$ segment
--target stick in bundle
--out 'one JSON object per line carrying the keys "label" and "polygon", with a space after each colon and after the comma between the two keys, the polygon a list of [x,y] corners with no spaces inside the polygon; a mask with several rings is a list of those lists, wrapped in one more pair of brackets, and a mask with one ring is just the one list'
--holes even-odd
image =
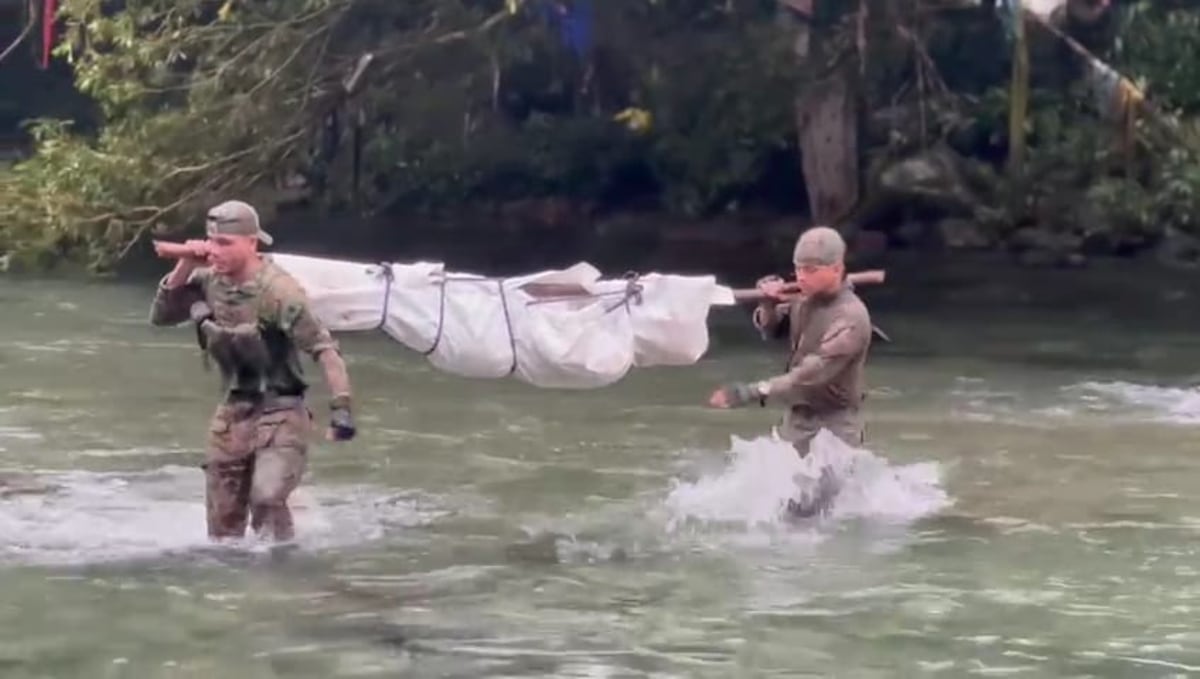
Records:
{"label": "stick in bundle", "polygon": [[[565,297],[586,296],[590,294],[588,290],[581,286],[573,284],[539,283],[528,283],[520,287],[527,293],[536,297]],[[869,270],[860,272],[848,273],[846,279],[856,286],[866,284],[879,284],[884,282],[886,278],[886,272],[882,270]],[[736,301],[743,302],[754,302],[761,301],[766,298],[762,291],[756,288],[731,290]],[[793,282],[785,285],[783,290],[790,295],[779,300],[785,302],[792,298],[801,294],[797,284]]]}
{"label": "stick in bundle", "polygon": [[[528,283],[521,287],[525,292],[540,299],[529,304],[536,304],[586,296],[592,293],[581,286],[572,284],[540,283]],[[886,270],[868,270],[846,274],[846,279],[854,285],[882,284],[886,279]],[[759,302],[767,299],[766,295],[757,288],[731,290],[737,302]],[[784,292],[789,293],[777,300],[783,304],[802,295],[797,283],[791,282],[784,285]],[[874,334],[884,342],[892,342],[891,338],[877,326],[872,326]]]}

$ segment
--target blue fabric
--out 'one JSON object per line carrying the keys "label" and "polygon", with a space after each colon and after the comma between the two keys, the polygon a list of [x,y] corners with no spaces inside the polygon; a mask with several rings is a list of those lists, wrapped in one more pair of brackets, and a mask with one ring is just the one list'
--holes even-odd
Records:
{"label": "blue fabric", "polygon": [[537,11],[542,19],[558,29],[561,43],[582,59],[591,48],[594,38],[593,32],[594,18],[592,0],[574,0],[569,2],[562,0],[543,0],[537,4]]}

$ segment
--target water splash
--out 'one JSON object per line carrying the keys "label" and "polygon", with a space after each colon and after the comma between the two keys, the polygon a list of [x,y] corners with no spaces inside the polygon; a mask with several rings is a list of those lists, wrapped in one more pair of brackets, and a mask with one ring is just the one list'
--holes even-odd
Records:
{"label": "water splash", "polygon": [[1200,390],[1192,388],[1146,385],[1120,381],[1106,382],[1091,381],[1071,386],[1066,389],[1091,405],[1095,411],[1127,411],[1132,408],[1143,411],[1151,420],[1168,423],[1191,424],[1200,422]]}
{"label": "water splash", "polygon": [[818,494],[823,470],[831,474],[838,491],[824,513],[825,520],[860,518],[889,523],[906,523],[932,514],[950,505],[951,501],[941,486],[940,468],[935,462],[896,466],[866,450],[852,447],[823,429],[813,441],[808,456],[800,458],[789,444],[775,437],[761,437],[750,440],[732,437],[728,467],[690,483],[676,480],[664,503],[669,516],[668,526],[673,532],[687,525],[714,525],[738,529],[775,528],[793,523],[786,515],[787,501],[797,499],[811,500]]}
{"label": "water splash", "polygon": [[[83,471],[8,474],[0,501],[0,561],[44,565],[76,565],[159,557],[181,552],[210,549],[206,534],[202,471],[192,467],[168,466],[142,473],[99,473]],[[303,486],[295,492],[291,500],[299,546],[307,550],[322,550],[367,542],[383,537],[391,526],[423,525],[439,514],[437,509],[371,486]],[[229,546],[233,549],[267,550],[270,546],[251,538]]]}

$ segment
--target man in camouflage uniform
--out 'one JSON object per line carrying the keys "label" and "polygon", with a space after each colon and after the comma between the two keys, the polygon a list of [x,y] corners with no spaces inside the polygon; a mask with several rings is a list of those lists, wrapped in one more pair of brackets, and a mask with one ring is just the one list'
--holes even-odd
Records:
{"label": "man in camouflage uniform", "polygon": [[332,395],[330,440],[350,440],[354,435],[349,378],[337,344],[312,311],[305,293],[295,279],[258,253],[258,244],[271,245],[272,237],[260,228],[257,212],[245,202],[229,201],[210,209],[206,222],[207,240],[187,240],[187,252],[159,284],[149,317],[153,325],[164,326],[193,321],[206,362],[215,362],[221,372],[224,397],[211,420],[206,447],[206,498],[208,535],[213,539],[244,537],[248,519],[256,534],[270,533],[275,541],[290,541],[294,535],[293,519],[287,501],[306,470],[312,415],[305,402],[306,385],[297,352],[305,352],[320,364]]}
{"label": "man in camouflage uniform", "polygon": [[711,406],[725,408],[755,404],[779,403],[786,408],[779,436],[790,442],[802,457],[808,454],[811,441],[823,427],[853,447],[860,447],[865,442],[861,406],[865,396],[864,369],[872,337],[872,325],[868,309],[845,279],[845,243],[838,232],[828,227],[815,227],[803,233],[795,246],[793,259],[802,296],[783,303],[783,282],[776,277],[765,278],[757,285],[766,298],[754,312],[754,323],[765,338],[789,335],[791,352],[785,373],[758,382],[729,384],[715,391],[710,401]]}

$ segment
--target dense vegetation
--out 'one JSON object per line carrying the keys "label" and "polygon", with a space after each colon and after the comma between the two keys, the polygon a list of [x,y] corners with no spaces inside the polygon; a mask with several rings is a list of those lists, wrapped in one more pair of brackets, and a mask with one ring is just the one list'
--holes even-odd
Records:
{"label": "dense vegetation", "polygon": [[[96,112],[30,122],[31,156],[0,173],[0,253],[36,265],[67,259],[107,268],[155,233],[193,222],[204,205],[230,194],[252,197],[269,217],[272,206],[298,200],[317,210],[363,214],[430,213],[549,197],[570,205],[579,215],[644,209],[696,218],[746,209],[802,214],[806,207],[797,157],[795,97],[807,80],[792,51],[795,33],[776,0],[405,0],[128,0],[118,5],[97,0],[61,0],[58,59],[69,63],[76,88],[93,102]],[[1121,6],[1114,35],[1096,54],[1138,81],[1159,112],[1128,124],[1106,120],[1079,90],[1080,73],[1052,47],[1050,59],[1034,58],[1024,161],[1008,164],[1011,28],[998,8],[959,9],[931,0],[871,0],[870,26],[856,26],[853,2],[817,14],[827,42],[860,61],[865,199],[846,228],[883,231],[892,246],[1009,247],[1048,261],[1069,261],[1083,253],[1125,253],[1167,248],[1183,253],[1200,233],[1200,178],[1194,120],[1200,115],[1200,11],[1147,2]]]}

